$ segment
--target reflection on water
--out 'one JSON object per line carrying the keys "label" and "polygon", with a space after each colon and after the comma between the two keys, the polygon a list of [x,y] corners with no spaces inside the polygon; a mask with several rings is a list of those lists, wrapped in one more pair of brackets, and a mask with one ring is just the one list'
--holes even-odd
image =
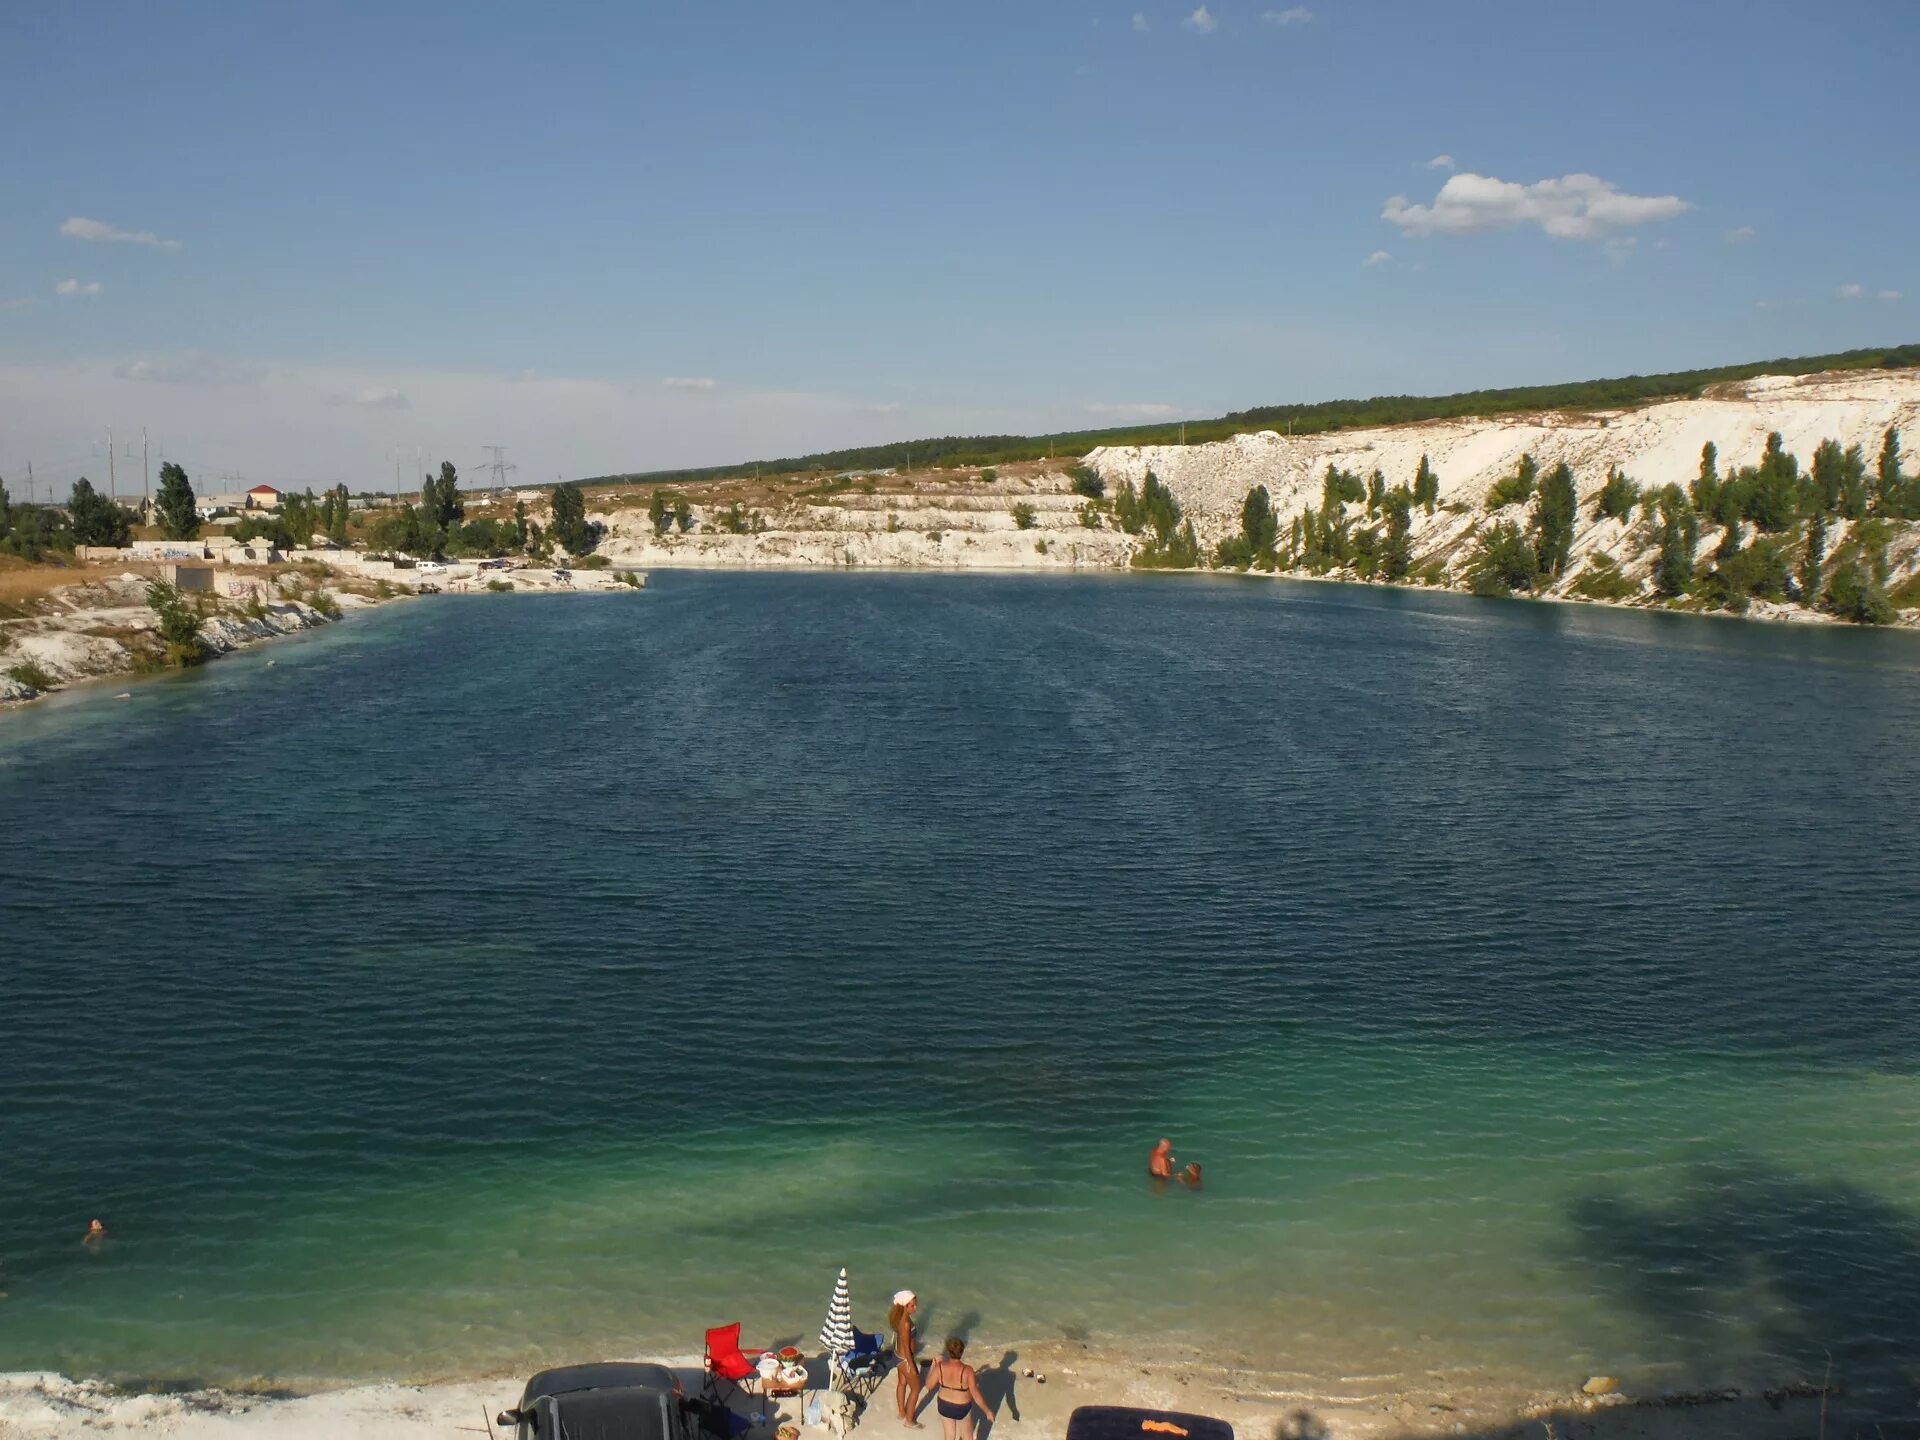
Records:
{"label": "reflection on water", "polygon": [[[17,1023],[0,1058],[0,1355],[8,1366],[210,1378],[417,1375],[649,1349],[686,1353],[705,1325],[741,1317],[759,1337],[811,1334],[842,1263],[865,1328],[902,1283],[927,1296],[929,1333],[965,1317],[982,1345],[1068,1335],[1178,1341],[1311,1374],[1476,1372],[1559,1384],[1581,1366],[1673,1377],[1803,1377],[1828,1348],[1865,1384],[1893,1379],[1911,1337],[1894,1267],[1857,1307],[1816,1301],[1814,1278],[1910,1251],[1919,1093],[1911,1056],[1920,660],[1914,640],[1310,585],[940,577],[668,575],[641,597],[527,597],[393,609],[165,687],[0,724],[0,1009]],[[1138,1177],[1156,1134],[1207,1166],[1206,1190],[1152,1195]],[[114,1228],[102,1254],[77,1244],[94,1213]]]}

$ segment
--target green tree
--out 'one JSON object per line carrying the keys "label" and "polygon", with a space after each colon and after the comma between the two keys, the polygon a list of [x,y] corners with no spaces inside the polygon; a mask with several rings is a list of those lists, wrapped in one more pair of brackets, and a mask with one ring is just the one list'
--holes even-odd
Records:
{"label": "green tree", "polygon": [[1670,598],[1685,594],[1692,584],[1698,535],[1698,518],[1687,498],[1676,485],[1668,485],[1659,495],[1659,550],[1655,570],[1655,586],[1659,594]]}
{"label": "green tree", "polygon": [[1069,470],[1073,492],[1085,498],[1097,500],[1105,496],[1105,483],[1098,471],[1084,464],[1075,464]]}
{"label": "green tree", "polygon": [[650,495],[648,510],[649,520],[656,536],[664,535],[672,523],[672,513],[665,493],[656,486]]}
{"label": "green tree", "polygon": [[1826,593],[1826,608],[1838,617],[1860,624],[1891,624],[1896,617],[1896,611],[1884,588],[1860,562],[1852,561],[1839,568],[1834,575]]}
{"label": "green tree", "polygon": [[154,505],[155,517],[166,539],[185,540],[197,536],[199,525],[195,494],[186,471],[178,463],[164,461],[160,468],[160,484]]}
{"label": "green tree", "polygon": [[1036,522],[1036,510],[1029,502],[1016,502],[1009,510],[1017,529],[1024,530],[1031,529]]}
{"label": "green tree", "polygon": [[1596,514],[1603,519],[1626,519],[1641,499],[1640,487],[1628,477],[1621,467],[1614,465],[1609,467],[1606,480],[1597,501]]}
{"label": "green tree", "polygon": [[1826,549],[1827,525],[1824,513],[1815,512],[1808,521],[1806,543],[1798,578],[1802,600],[1809,605],[1817,604],[1823,592],[1823,569]]}
{"label": "green tree", "polygon": [[1718,513],[1721,485],[1717,464],[1717,448],[1712,441],[1703,444],[1697,477],[1692,483],[1691,492],[1692,507],[1699,515],[1714,515]]}
{"label": "green tree", "polygon": [[1803,489],[1803,504],[1809,514],[1815,513],[1815,506],[1822,513],[1839,513],[1843,507],[1845,457],[1837,441],[1831,438],[1822,440],[1816,449],[1810,472],[1810,483]]}
{"label": "green tree", "polygon": [[1907,481],[1902,472],[1900,450],[1900,435],[1896,428],[1889,427],[1884,433],[1877,468],[1874,509],[1880,514],[1912,519],[1914,511]]}
{"label": "green tree", "polygon": [[1387,517],[1387,529],[1379,560],[1380,569],[1386,581],[1396,583],[1404,580],[1411,568],[1412,554],[1411,536],[1413,496],[1405,487],[1397,487],[1387,494],[1383,502]]}
{"label": "green tree", "polygon": [[3,480],[0,480],[0,542],[6,541],[13,533],[12,508],[9,494]]}
{"label": "green tree", "polygon": [[1366,483],[1366,498],[1367,514],[1370,518],[1377,515],[1385,498],[1387,486],[1383,472],[1377,466],[1369,476]]}
{"label": "green tree", "polygon": [[423,482],[420,499],[421,521],[425,528],[436,531],[447,531],[457,522],[464,518],[464,505],[459,491],[457,469],[451,462],[442,461],[437,479],[429,475]]}
{"label": "green tree", "polygon": [[345,545],[349,538],[349,522],[351,511],[347,486],[341,482],[329,492],[331,507],[326,519],[325,528],[329,541],[337,545]]}
{"label": "green tree", "polygon": [[282,498],[281,515],[285,532],[291,545],[303,548],[311,545],[313,536],[320,526],[316,502],[310,488],[303,494],[288,493]]}
{"label": "green tree", "polygon": [[1363,482],[1357,475],[1339,470],[1336,466],[1330,463],[1323,479],[1323,514],[1329,511],[1337,512],[1346,503],[1357,503],[1364,500],[1366,492]]}
{"label": "green tree", "polygon": [[1429,517],[1434,514],[1438,496],[1438,476],[1432,469],[1427,455],[1423,452],[1412,485],[1412,499],[1414,503],[1420,505]]}
{"label": "green tree", "polygon": [[1557,580],[1564,572],[1573,540],[1578,509],[1577,487],[1570,466],[1562,460],[1540,485],[1538,500],[1530,527],[1536,547],[1537,569],[1543,575]]}
{"label": "green tree", "polygon": [[1253,557],[1272,556],[1278,539],[1278,521],[1272,506],[1270,493],[1264,485],[1257,485],[1249,491],[1243,503],[1241,515],[1241,528]]}
{"label": "green tree", "polygon": [[577,483],[569,482],[555,486],[552,498],[553,517],[552,532],[555,539],[569,554],[577,557],[590,553],[599,541],[600,527],[586,520],[583,492]]}
{"label": "green tree", "polygon": [[1769,433],[1762,461],[1744,495],[1744,515],[1762,531],[1777,532],[1791,528],[1797,522],[1799,502],[1799,479],[1797,458],[1784,451],[1780,432]]}
{"label": "green tree", "polygon": [[524,552],[527,548],[529,541],[529,528],[527,507],[524,500],[516,500],[513,513],[514,549]]}
{"label": "green tree", "polygon": [[1869,482],[1862,447],[1857,443],[1848,448],[1842,457],[1841,468],[1841,511],[1850,521],[1863,519],[1868,515],[1873,495],[1873,488]]}
{"label": "green tree", "polygon": [[683,497],[674,501],[674,522],[678,531],[683,534],[690,531],[694,522],[694,517],[689,503]]}
{"label": "green tree", "polygon": [[1468,562],[1468,575],[1473,594],[1484,596],[1510,595],[1514,590],[1532,587],[1536,579],[1536,550],[1518,526],[1510,521],[1498,521],[1482,535],[1480,548]]}
{"label": "green tree", "polygon": [[198,664],[206,655],[200,635],[202,616],[192,608],[174,585],[161,580],[149,582],[146,596],[148,605],[156,617],[158,634],[164,644],[167,663],[182,667]]}
{"label": "green tree", "polygon": [[111,498],[99,494],[83,476],[73,486],[67,507],[73,540],[76,545],[99,546],[125,546],[130,541],[132,516]]}
{"label": "green tree", "polygon": [[1503,478],[1494,485],[1487,498],[1487,509],[1492,510],[1527,501],[1533,496],[1537,482],[1537,464],[1530,452],[1520,457],[1513,474]]}

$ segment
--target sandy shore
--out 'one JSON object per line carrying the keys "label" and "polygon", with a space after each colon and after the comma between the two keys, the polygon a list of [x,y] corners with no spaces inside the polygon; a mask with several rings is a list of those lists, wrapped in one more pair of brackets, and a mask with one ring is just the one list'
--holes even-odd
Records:
{"label": "sandy shore", "polygon": [[[1550,1437],[1554,1440],[1678,1440],[1682,1437],[1751,1437],[1756,1440],[1815,1435],[1822,1423],[1818,1394],[1631,1396],[1583,1396],[1574,1385],[1560,1394],[1521,1391],[1477,1377],[1430,1376],[1410,1389],[1397,1377],[1350,1376],[1317,1383],[1301,1376],[1226,1368],[1202,1355],[1132,1356],[1056,1341],[1012,1349],[980,1345],[982,1390],[1001,1412],[996,1424],[979,1426],[980,1440],[1062,1440],[1071,1410],[1084,1404],[1116,1404],[1208,1414],[1227,1419],[1240,1436],[1266,1440],[1378,1440],[1404,1436]],[[523,1376],[355,1386],[300,1393],[277,1389],[140,1392],[52,1375],[0,1374],[0,1438],[64,1437],[105,1432],[217,1440],[335,1440],[344,1434],[387,1440],[453,1440],[463,1434],[488,1435],[489,1418],[516,1401]],[[870,1437],[909,1436],[895,1416],[890,1379],[862,1418],[856,1433]],[[1845,1423],[1837,1402],[1824,1427],[1833,1436],[1874,1429]],[[675,1358],[690,1393],[698,1391],[698,1359]],[[938,1418],[928,1411],[922,1435],[939,1436]],[[761,1411],[766,1423],[748,1436],[766,1436],[775,1417]],[[809,1426],[806,1440],[826,1440],[827,1430]]]}

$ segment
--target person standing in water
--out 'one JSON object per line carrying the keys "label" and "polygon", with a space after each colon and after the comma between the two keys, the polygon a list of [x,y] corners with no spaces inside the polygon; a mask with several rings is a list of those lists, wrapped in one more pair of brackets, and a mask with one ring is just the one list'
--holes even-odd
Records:
{"label": "person standing in water", "polygon": [[1149,1177],[1160,1180],[1172,1179],[1177,1162],[1172,1155],[1172,1141],[1168,1138],[1162,1137],[1149,1155]]}
{"label": "person standing in water", "polygon": [[896,1373],[896,1400],[900,1421],[908,1428],[923,1428],[914,1417],[923,1387],[917,1359],[917,1343],[911,1319],[918,1309],[917,1298],[912,1290],[902,1289],[895,1294],[887,1317],[898,1361]]}
{"label": "person standing in water", "polygon": [[962,1360],[966,1342],[957,1336],[946,1339],[944,1356],[935,1360],[929,1369],[928,1380],[930,1386],[936,1387],[936,1407],[942,1420],[946,1440],[974,1440],[973,1408],[977,1405],[990,1421],[997,1419],[997,1414],[980,1393],[976,1369]]}

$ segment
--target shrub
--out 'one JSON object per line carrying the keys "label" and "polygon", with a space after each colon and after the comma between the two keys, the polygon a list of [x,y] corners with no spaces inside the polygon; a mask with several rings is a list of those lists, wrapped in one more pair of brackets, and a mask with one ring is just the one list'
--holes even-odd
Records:
{"label": "shrub", "polygon": [[1862,563],[1854,561],[1838,569],[1829,584],[1826,594],[1826,606],[1830,612],[1853,623],[1883,625],[1892,623],[1896,617],[1896,611],[1885,590]]}
{"label": "shrub", "polygon": [[1089,499],[1098,500],[1105,496],[1105,482],[1098,472],[1083,464],[1075,464],[1069,471],[1073,493]]}
{"label": "shrub", "polygon": [[611,563],[607,556],[595,553],[582,556],[572,560],[572,568],[583,570],[603,570],[609,568]]}
{"label": "shrub", "polygon": [[1579,575],[1570,588],[1570,593],[1594,600],[1615,601],[1637,597],[1641,587],[1622,573],[1610,556],[1601,554],[1593,557],[1589,567]]}
{"label": "shrub", "polygon": [[1036,519],[1036,513],[1033,506],[1025,502],[1018,502],[1010,508],[1010,513],[1018,529],[1025,530],[1030,529],[1034,526]]}
{"label": "shrub", "polygon": [[490,592],[497,593],[513,592],[514,586],[512,582],[498,579],[491,579],[486,582],[485,588]]}
{"label": "shrub", "polygon": [[1640,487],[1628,477],[1620,467],[1612,466],[1609,471],[1597,503],[1596,512],[1601,519],[1623,519],[1628,517],[1640,499]]}
{"label": "shrub", "polygon": [[1492,511],[1508,505],[1525,502],[1533,496],[1537,479],[1537,465],[1529,452],[1521,457],[1513,474],[1498,481],[1488,493],[1487,508]]}
{"label": "shrub", "polygon": [[1079,520],[1082,527],[1090,529],[1098,529],[1103,528],[1103,519],[1097,506],[1090,502],[1081,507],[1079,511]]}
{"label": "shrub", "polygon": [[986,484],[991,484],[997,482],[997,468],[989,466],[982,469],[977,477],[980,482]]}
{"label": "shrub", "polygon": [[1537,557],[1534,547],[1517,525],[1502,520],[1483,535],[1480,548],[1469,562],[1468,571],[1472,593],[1483,596],[1506,596],[1518,589],[1531,588],[1535,582]]}
{"label": "shrub", "polygon": [[11,679],[32,690],[42,692],[53,689],[57,682],[39,665],[32,661],[22,661],[10,667],[7,673]]}
{"label": "shrub", "polygon": [[306,602],[316,611],[330,620],[340,620],[342,613],[342,609],[333,595],[324,589],[315,588],[306,595]]}
{"label": "shrub", "polygon": [[146,595],[148,606],[156,616],[158,633],[165,646],[168,664],[178,666],[197,664],[204,658],[204,649],[199,634],[202,617],[185,599],[175,586],[163,580],[154,580],[148,583]]}
{"label": "shrub", "polygon": [[1042,537],[1035,540],[1035,548],[1036,552],[1044,556],[1049,552],[1049,544],[1046,538]]}

